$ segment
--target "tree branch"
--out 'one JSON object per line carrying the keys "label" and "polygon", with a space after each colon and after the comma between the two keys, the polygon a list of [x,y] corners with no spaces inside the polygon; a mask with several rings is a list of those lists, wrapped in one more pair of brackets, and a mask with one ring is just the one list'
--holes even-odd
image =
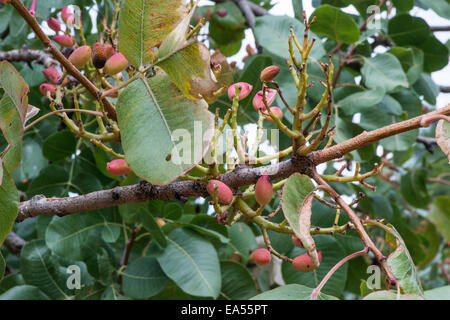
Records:
{"label": "tree branch", "polygon": [[[162,186],[156,186],[144,181],[135,185],[117,187],[112,189],[99,191],[74,197],[60,198],[47,198],[43,196],[36,196],[29,200],[20,203],[17,222],[39,215],[55,215],[62,216],[85,211],[100,209],[133,202],[141,202],[153,199],[165,200],[176,199],[180,200],[186,197],[208,196],[205,185],[195,181],[182,181],[178,180],[170,184]],[[314,152],[305,157],[297,157],[275,164],[255,168],[245,167],[240,167],[234,170],[218,176],[217,178],[235,190],[239,187],[254,184],[261,175],[268,172],[272,179],[285,178],[296,172],[311,175],[315,165],[342,157],[345,154],[377,141],[400,133],[419,128],[423,116],[428,117],[439,114],[450,115],[450,105],[446,107],[409,120],[404,121],[368,132],[364,132],[357,136],[327,149]]]}
{"label": "tree branch", "polygon": [[450,93],[450,86],[440,86],[440,91],[444,93]]}
{"label": "tree branch", "polygon": [[[317,165],[334,159],[339,158],[348,153],[361,148],[379,140],[398,134],[415,129],[420,128],[421,126],[421,121],[424,115],[422,115],[417,117],[394,124],[368,132],[366,131],[353,138],[323,150],[312,152],[312,161]],[[435,115],[450,115],[450,104],[443,108],[426,114],[427,117]]]}
{"label": "tree branch", "polygon": [[47,67],[54,67],[60,65],[58,61],[54,59],[51,55],[41,50],[35,50],[24,47],[22,48],[9,51],[3,51],[5,52],[0,51],[0,60],[6,60],[12,62],[16,62],[21,61],[30,63],[30,62],[34,61]]}
{"label": "tree branch", "polygon": [[3,245],[7,248],[14,254],[18,256],[19,256],[22,248],[26,243],[27,242],[15,233],[14,232],[10,232],[6,237],[3,243]]}
{"label": "tree branch", "polygon": [[80,82],[90,93],[95,99],[102,102],[108,114],[113,120],[117,120],[116,110],[109,100],[101,95],[101,91],[87,78],[58,50],[41,28],[36,20],[23,5],[21,1],[17,0],[11,0],[11,4],[24,19],[31,28],[32,28],[36,35],[42,43],[61,64],[67,71],[70,74]]}
{"label": "tree branch", "polygon": [[430,28],[432,32],[437,32],[450,31],[450,26],[431,26]]}

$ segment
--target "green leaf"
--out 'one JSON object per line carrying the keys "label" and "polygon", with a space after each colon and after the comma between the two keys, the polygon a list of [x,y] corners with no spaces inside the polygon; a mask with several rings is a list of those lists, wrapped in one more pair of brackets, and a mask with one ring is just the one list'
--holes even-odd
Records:
{"label": "green leaf", "polygon": [[221,286],[221,277],[220,266],[216,251],[210,243],[200,236],[190,231],[182,229],[175,229],[168,235],[168,245],[163,254],[157,257],[158,262],[166,275],[171,279],[185,292],[192,295],[204,297],[211,297],[215,298],[219,295]]}
{"label": "green leaf", "polygon": [[29,89],[26,83],[14,66],[7,61],[0,61],[0,88],[5,92],[0,100],[0,128],[10,148],[1,156],[6,169],[11,173],[18,165],[21,158],[22,129],[25,122],[26,114],[28,107],[28,95]]}
{"label": "green leaf", "polygon": [[187,98],[195,100],[204,99],[212,102],[215,98],[215,92],[220,89],[220,85],[212,74],[209,49],[204,45],[200,43],[191,43],[157,64],[163,69],[178,88]]}
{"label": "green leaf", "polygon": [[48,165],[48,161],[43,157],[41,145],[37,141],[37,139],[25,138],[23,142],[22,149],[22,160],[17,168],[12,175],[15,181],[18,182],[25,180],[25,179],[30,180],[36,178],[39,174],[40,171]]}
{"label": "green leaf", "polygon": [[[314,290],[310,288],[303,285],[295,284],[288,284],[262,293],[251,298],[251,300],[309,300],[311,297],[313,291]],[[338,300],[338,298],[328,295],[319,292],[318,299],[321,300]]]}
{"label": "green leaf", "polygon": [[228,233],[230,240],[229,246],[231,247],[232,253],[236,251],[242,256],[243,263],[246,263],[249,257],[250,252],[258,247],[254,234],[250,227],[244,223],[240,222],[236,222],[230,227],[228,227]]}
{"label": "green leaf", "polygon": [[221,266],[222,280],[222,287],[221,294],[225,299],[230,300],[245,300],[249,299],[254,296],[258,293],[253,279],[249,271],[241,264],[235,262],[229,261],[224,261],[219,265]]}
{"label": "green leaf", "polygon": [[449,20],[450,20],[450,3],[446,0],[420,0],[420,2],[430,8],[434,11],[439,15]]}
{"label": "green leaf", "polygon": [[414,0],[393,0],[393,3],[398,12],[407,12],[411,10],[414,6]]}
{"label": "green leaf", "polygon": [[[271,54],[276,56],[284,61],[288,59],[289,55],[288,39],[290,35],[290,27],[294,27],[294,32],[298,39],[303,39],[304,29],[304,25],[299,21],[293,18],[286,16],[263,16],[256,18],[256,22],[254,30],[256,40],[261,44],[261,46]],[[321,41],[317,41],[312,49],[310,56],[318,60],[326,53]],[[310,37],[317,37],[312,33],[310,33]]]}
{"label": "green leaf", "polygon": [[450,197],[446,196],[439,196],[434,199],[432,208],[428,214],[428,218],[436,227],[442,235],[447,241],[450,241]]}
{"label": "green leaf", "polygon": [[0,300],[50,300],[50,298],[37,287],[30,285],[22,285],[13,287],[7,291],[0,295]]}
{"label": "green leaf", "polygon": [[155,258],[151,257],[140,257],[130,263],[126,270],[122,272],[123,280],[123,290],[126,295],[136,299],[143,299],[151,297],[162,291],[168,280]]}
{"label": "green leaf", "polygon": [[325,35],[328,39],[349,44],[354,43],[359,40],[360,32],[356,23],[349,15],[337,8],[329,5],[322,5],[310,15],[310,22],[315,15],[317,19],[311,27],[312,31],[318,34]]}
{"label": "green leaf", "polygon": [[[242,29],[246,27],[245,24],[246,21],[240,9],[235,3],[231,2],[226,2],[222,3],[218,3],[214,8],[214,12],[211,17],[211,20],[218,24],[223,28],[232,31]],[[224,10],[228,13],[223,17],[220,16],[216,13],[220,10]]]}
{"label": "green leaf", "polygon": [[28,107],[28,100],[27,96],[29,89],[26,83],[12,64],[5,60],[0,62],[0,86],[4,91],[4,96],[9,97],[20,118],[21,123],[24,123],[26,114]]}
{"label": "green leaf", "polygon": [[186,14],[185,10],[184,1],[180,0],[155,1],[153,0],[126,0],[120,11],[119,22],[119,49],[133,66],[138,67],[144,66],[148,63],[153,61],[155,54],[154,48],[164,40]]}
{"label": "green leaf", "polygon": [[438,146],[440,147],[443,152],[448,158],[450,164],[450,122],[442,120],[440,120],[437,125],[436,128],[436,138]]}
{"label": "green leaf", "polygon": [[303,0],[292,0],[292,6],[294,10],[294,15],[296,19],[302,22],[303,22]]}
{"label": "green leaf", "polygon": [[204,235],[210,236],[217,239],[218,240],[222,243],[225,244],[231,241],[227,238],[218,232],[195,224],[179,222],[176,221],[172,223],[177,226],[182,227],[189,229],[190,229]]}
{"label": "green leaf", "polygon": [[420,208],[425,208],[432,201],[426,187],[427,175],[426,170],[422,169],[417,169],[415,170],[411,170],[401,177],[400,184],[401,192],[404,198],[407,202],[415,207]]}
{"label": "green leaf", "polygon": [[394,55],[387,53],[379,54],[372,58],[364,58],[364,65],[361,71],[365,83],[368,88],[383,87],[387,93],[394,91],[399,87],[408,87],[408,81],[400,63]]}
{"label": "green leaf", "polygon": [[436,97],[440,94],[440,90],[439,88],[429,74],[422,73],[419,78],[417,82],[415,83],[413,88],[418,94],[423,96],[424,100],[432,105],[436,105]]}
{"label": "green leaf", "polygon": [[[213,116],[207,109],[207,105],[204,100],[196,101],[188,100],[175,86],[166,75],[162,74],[147,80],[140,79],[131,84],[120,94],[117,106],[118,120],[121,133],[121,139],[127,162],[138,176],[154,184],[160,185],[170,183],[180,175],[188,171],[200,161],[207,149],[213,133]],[[183,140],[176,144],[176,140]]]}
{"label": "green leaf", "polygon": [[[11,230],[18,213],[19,197],[18,192],[14,183],[10,175],[7,170],[3,170],[3,180],[0,186],[0,244],[2,244],[4,240],[7,235]],[[0,160],[0,169],[2,165]]]}
{"label": "green leaf", "polygon": [[43,143],[43,150],[42,150],[44,157],[51,161],[55,161],[60,160],[72,155],[75,151],[76,147],[76,141],[74,135],[68,130],[63,130],[55,133],[46,138]]}
{"label": "green leaf", "polygon": [[20,270],[26,283],[37,287],[52,299],[67,298],[66,292],[67,288],[65,279],[56,258],[52,256],[50,250],[45,245],[44,240],[33,240],[24,246],[21,251],[20,266]]}
{"label": "green leaf", "polygon": [[[397,292],[393,291],[383,290],[379,291],[376,291],[367,295],[362,299],[364,300],[397,300]],[[420,295],[414,294],[402,294],[398,297],[400,301],[401,300],[423,300],[423,299]]]}
{"label": "green leaf", "polygon": [[413,294],[423,296],[423,291],[417,271],[407,248],[403,240],[400,235],[393,226],[388,225],[393,231],[396,235],[397,246],[395,250],[388,257],[386,262],[392,273],[397,280],[399,285],[403,292],[409,294]]}
{"label": "green leaf", "polygon": [[291,227],[296,234],[300,233],[299,221],[299,217],[300,211],[304,201],[310,193],[314,191],[315,188],[309,177],[305,175],[301,175],[297,173],[293,173],[288,179],[283,188],[283,198],[282,209],[285,217]]}
{"label": "green leaf", "polygon": [[154,216],[149,212],[147,211],[141,210],[139,211],[140,217],[140,218],[145,228],[149,231],[154,239],[163,247],[167,247],[167,239],[165,235],[157,223]]}
{"label": "green leaf", "polygon": [[450,300],[450,286],[445,286],[443,287],[437,288],[429,290],[427,290],[424,292],[424,296],[426,300]]}
{"label": "green leaf", "polygon": [[398,46],[413,45],[419,45],[426,41],[431,35],[431,31],[426,21],[422,19],[417,17],[413,17],[406,13],[402,14],[398,14],[388,22],[388,33],[391,38]]}
{"label": "green leaf", "polygon": [[440,70],[448,64],[449,50],[447,47],[434,36],[431,36],[417,46],[424,52],[424,71],[429,73]]}
{"label": "green leaf", "polygon": [[423,51],[414,47],[410,48],[398,47],[392,47],[388,52],[396,56],[398,60],[399,60],[401,64],[403,69],[407,76],[409,84],[412,85],[419,79],[421,74],[423,70],[424,60],[424,55]]}
{"label": "green leaf", "polygon": [[[325,235],[313,236],[316,244],[317,250],[322,252],[322,260],[319,267],[310,272],[303,273],[296,270],[290,263],[283,261],[282,266],[282,272],[283,278],[287,284],[294,283],[305,285],[312,288],[317,287],[321,281],[332,267],[336,265],[340,260],[347,256],[347,254],[341,244],[336,241],[335,239]],[[344,264],[335,272],[322,289],[321,292],[335,296],[341,296],[345,288],[347,277],[348,264]],[[305,253],[306,250],[294,247],[289,255],[292,259],[301,254]]]}
{"label": "green leaf", "polygon": [[343,99],[338,101],[336,105],[339,109],[341,111],[348,115],[352,115],[359,112],[363,112],[367,109],[374,106],[380,102],[383,98],[385,94],[384,88],[380,86],[374,88],[376,89],[359,92],[349,95]]}
{"label": "green leaf", "polygon": [[46,245],[56,254],[60,256],[74,261],[83,260],[86,254],[83,249],[89,241],[89,236],[97,233],[97,228],[117,225],[121,227],[121,224],[108,221],[106,215],[100,212],[85,212],[78,214],[70,215],[63,217],[54,217],[47,228],[45,238]]}

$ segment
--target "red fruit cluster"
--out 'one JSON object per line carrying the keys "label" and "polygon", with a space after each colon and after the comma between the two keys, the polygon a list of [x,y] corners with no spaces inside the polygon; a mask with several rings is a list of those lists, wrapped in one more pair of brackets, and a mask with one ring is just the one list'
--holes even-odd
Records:
{"label": "red fruit cluster", "polygon": [[231,189],[224,183],[218,180],[210,180],[206,188],[208,193],[212,196],[214,195],[214,191],[216,187],[217,189],[217,193],[218,201],[226,204],[230,204],[231,203],[233,199],[233,195]]}
{"label": "red fruit cluster", "polygon": [[249,261],[252,261],[259,265],[265,265],[269,264],[271,260],[271,256],[270,251],[264,248],[260,248],[252,252],[251,257],[250,255]]}
{"label": "red fruit cluster", "polygon": [[[307,255],[306,253],[296,257],[292,262],[292,266],[297,270],[301,272],[309,272],[315,269],[313,265],[312,261],[308,254]],[[321,251],[319,251],[318,254],[319,262],[321,262]]]}

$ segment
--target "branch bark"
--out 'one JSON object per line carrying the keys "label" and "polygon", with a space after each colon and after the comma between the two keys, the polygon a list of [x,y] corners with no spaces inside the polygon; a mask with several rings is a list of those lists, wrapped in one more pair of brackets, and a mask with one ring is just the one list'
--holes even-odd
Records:
{"label": "branch bark", "polygon": [[10,232],[6,237],[3,243],[3,245],[7,248],[14,254],[18,256],[19,256],[22,248],[26,243],[27,242],[15,233],[14,232]]}
{"label": "branch bark", "polygon": [[[144,181],[135,185],[117,187],[112,189],[99,191],[74,197],[60,198],[47,198],[43,196],[36,196],[29,200],[20,203],[18,215],[16,221],[20,222],[26,219],[40,215],[55,215],[62,216],[85,211],[100,209],[133,202],[141,202],[153,199],[166,200],[175,199],[180,200],[186,197],[208,196],[205,185],[195,181],[182,181],[178,180],[170,184],[162,186],[156,186]],[[296,172],[311,175],[315,165],[342,157],[345,154],[377,141],[400,133],[419,128],[423,116],[428,117],[439,114],[450,115],[450,104],[446,107],[418,117],[368,132],[363,133],[351,139],[324,150],[316,151],[305,157],[298,157],[283,161],[279,163],[255,168],[247,167],[240,167],[230,172],[218,176],[217,178],[236,191],[238,187],[254,184],[261,175],[268,172],[272,179],[285,178]]]}
{"label": "branch bark", "polygon": [[[398,134],[422,127],[420,123],[421,122],[423,115],[394,124],[368,132],[366,131],[355,137],[326,149],[318,151],[312,153],[312,160],[316,165],[322,163],[338,158],[339,158],[348,153],[361,148],[379,140]],[[426,114],[427,117],[435,115],[450,115],[450,104],[443,108]]]}
{"label": "branch bark", "polygon": [[0,52],[0,60],[6,60],[11,62],[20,61],[26,62],[30,63],[30,62],[34,61],[47,67],[54,67],[60,65],[58,61],[54,59],[51,55],[41,50],[35,50],[24,47],[22,48],[9,51]]}

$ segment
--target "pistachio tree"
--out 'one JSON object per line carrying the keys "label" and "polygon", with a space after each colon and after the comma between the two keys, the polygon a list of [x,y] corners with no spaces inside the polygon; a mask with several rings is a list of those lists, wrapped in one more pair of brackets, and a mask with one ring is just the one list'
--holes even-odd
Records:
{"label": "pistachio tree", "polygon": [[[397,1],[393,0],[314,0],[314,11],[307,15],[300,0],[292,0],[294,17],[272,15],[270,0],[217,0],[208,5],[186,0],[1,0],[0,5],[0,244],[0,299],[435,299],[450,298],[450,187],[450,105],[437,106],[437,95],[450,89],[435,84],[430,75],[448,65],[449,48],[434,35],[450,28],[432,26],[414,14],[420,6],[450,20],[450,4],[444,0]],[[256,42],[238,55],[247,34],[252,33]],[[344,9],[352,5],[354,14]]]}

